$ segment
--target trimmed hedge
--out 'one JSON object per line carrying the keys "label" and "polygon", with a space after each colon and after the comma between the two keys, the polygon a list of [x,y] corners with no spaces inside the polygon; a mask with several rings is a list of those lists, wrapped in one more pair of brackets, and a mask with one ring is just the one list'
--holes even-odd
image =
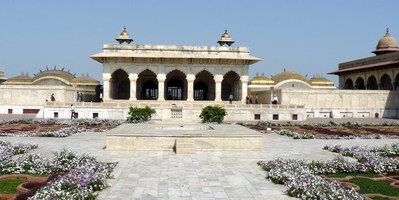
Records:
{"label": "trimmed hedge", "polygon": [[216,106],[207,106],[203,108],[201,113],[199,117],[201,118],[203,123],[214,122],[218,123],[222,123],[224,119],[224,118],[227,114],[224,108],[223,108]]}
{"label": "trimmed hedge", "polygon": [[129,109],[127,121],[130,123],[138,123],[146,121],[149,121],[154,114],[156,113],[155,109],[149,108],[151,107],[146,106],[145,108],[140,108],[134,107],[136,108],[130,107]]}

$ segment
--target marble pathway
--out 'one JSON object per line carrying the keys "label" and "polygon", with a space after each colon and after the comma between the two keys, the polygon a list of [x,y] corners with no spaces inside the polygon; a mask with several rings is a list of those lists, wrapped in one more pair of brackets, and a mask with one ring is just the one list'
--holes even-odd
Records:
{"label": "marble pathway", "polygon": [[33,137],[29,138],[7,137],[1,137],[0,140],[7,140],[13,143],[34,143],[39,144],[39,148],[30,152],[39,153],[51,159],[52,151],[67,148],[80,153],[90,153],[102,161],[113,162],[119,162],[113,174],[115,178],[108,180],[112,186],[100,193],[98,199],[102,200],[131,199],[271,199],[293,199],[284,194],[285,186],[274,184],[265,179],[265,172],[258,167],[256,163],[260,160],[268,160],[280,157],[315,160],[326,160],[334,158],[335,154],[322,150],[323,146],[327,144],[358,145],[366,145],[375,146],[399,142],[398,140],[295,140],[288,137],[271,134],[263,135],[264,145],[264,153],[223,153],[219,152],[211,153],[198,153],[190,155],[177,155],[172,152],[139,152],[105,151],[105,133],[82,133],[65,138],[55,138]]}

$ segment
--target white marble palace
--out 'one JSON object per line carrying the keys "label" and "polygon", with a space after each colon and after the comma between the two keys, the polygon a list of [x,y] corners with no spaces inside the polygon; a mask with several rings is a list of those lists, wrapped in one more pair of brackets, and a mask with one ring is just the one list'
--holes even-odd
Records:
{"label": "white marble palace", "polygon": [[249,51],[247,47],[230,47],[234,42],[226,30],[218,42],[221,46],[188,46],[166,45],[147,45],[129,44],[133,41],[129,36],[125,28],[118,38],[115,38],[120,44],[104,44],[103,51],[90,57],[103,64],[104,98],[104,102],[123,99],[128,100],[155,100],[162,101],[166,100],[207,101],[224,101],[228,100],[229,96],[233,95],[234,101],[240,101],[244,102],[247,95],[248,71],[250,65],[262,60],[249,55]]}
{"label": "white marble palace", "polygon": [[[8,79],[0,71],[0,114],[12,114],[35,113],[37,118],[71,118],[71,104],[74,104],[76,117],[81,118],[97,118],[126,119],[130,106],[135,107],[150,106],[156,110],[155,120],[170,120],[199,121],[202,108],[208,105],[215,105],[225,108],[227,112],[226,121],[289,120],[305,120],[309,118],[369,118],[373,117],[384,118],[399,118],[399,67],[398,63],[399,51],[394,37],[387,32],[379,41],[374,56],[339,64],[338,70],[330,73],[339,76],[339,88],[335,87],[333,82],[321,76],[308,77],[300,73],[285,71],[269,77],[259,74],[250,80],[248,74],[250,65],[260,61],[260,59],[250,55],[248,47],[235,47],[231,45],[235,42],[226,30],[217,42],[219,46],[144,45],[134,44],[125,28],[116,38],[117,44],[104,44],[103,51],[90,57],[103,65],[103,85],[102,90],[99,82],[87,76],[78,77],[61,69],[46,69],[31,77],[26,74]],[[78,93],[83,96],[83,101],[76,101]],[[54,94],[56,101],[45,101]],[[227,101],[232,96],[232,105]]]}

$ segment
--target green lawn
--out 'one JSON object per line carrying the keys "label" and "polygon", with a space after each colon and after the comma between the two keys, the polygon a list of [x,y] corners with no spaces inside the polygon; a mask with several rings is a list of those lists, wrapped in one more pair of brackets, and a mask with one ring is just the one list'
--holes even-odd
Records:
{"label": "green lawn", "polygon": [[0,183],[0,194],[15,194],[17,193],[16,189],[18,185],[22,183],[27,182],[26,180],[22,179],[9,179],[5,180],[1,180]]}
{"label": "green lawn", "polygon": [[348,182],[353,183],[359,186],[360,188],[358,192],[362,194],[377,193],[389,196],[395,196],[395,197],[399,196],[399,190],[389,185],[392,181],[387,180],[375,181],[374,181],[362,178],[355,178],[344,182]]}
{"label": "green lawn", "polygon": [[377,174],[367,173],[337,173],[333,174],[323,174],[327,177],[334,178],[343,178],[347,176],[362,176],[374,178],[377,177],[381,177]]}

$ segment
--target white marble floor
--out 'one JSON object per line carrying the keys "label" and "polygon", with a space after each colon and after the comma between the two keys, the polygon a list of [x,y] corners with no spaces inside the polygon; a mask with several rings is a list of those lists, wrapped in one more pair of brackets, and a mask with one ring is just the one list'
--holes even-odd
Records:
{"label": "white marble floor", "polygon": [[105,133],[81,133],[65,138],[56,138],[34,137],[27,138],[17,137],[1,137],[0,140],[7,140],[13,143],[34,143],[39,144],[39,148],[30,152],[40,154],[52,158],[52,151],[67,148],[80,153],[89,153],[102,161],[111,162],[119,162],[113,174],[114,178],[109,180],[111,187],[99,193],[99,199],[109,200],[124,199],[271,199],[292,199],[284,194],[285,186],[274,184],[265,179],[265,172],[256,165],[259,160],[268,160],[280,157],[313,160],[325,160],[334,158],[335,154],[322,150],[323,146],[327,144],[358,145],[364,145],[377,146],[399,142],[399,140],[363,140],[359,139],[351,140],[295,140],[288,137],[271,134],[263,135],[264,147],[264,153],[225,153],[221,152],[209,153],[197,153],[189,155],[175,154],[171,152],[137,152],[115,151],[105,151]]}

